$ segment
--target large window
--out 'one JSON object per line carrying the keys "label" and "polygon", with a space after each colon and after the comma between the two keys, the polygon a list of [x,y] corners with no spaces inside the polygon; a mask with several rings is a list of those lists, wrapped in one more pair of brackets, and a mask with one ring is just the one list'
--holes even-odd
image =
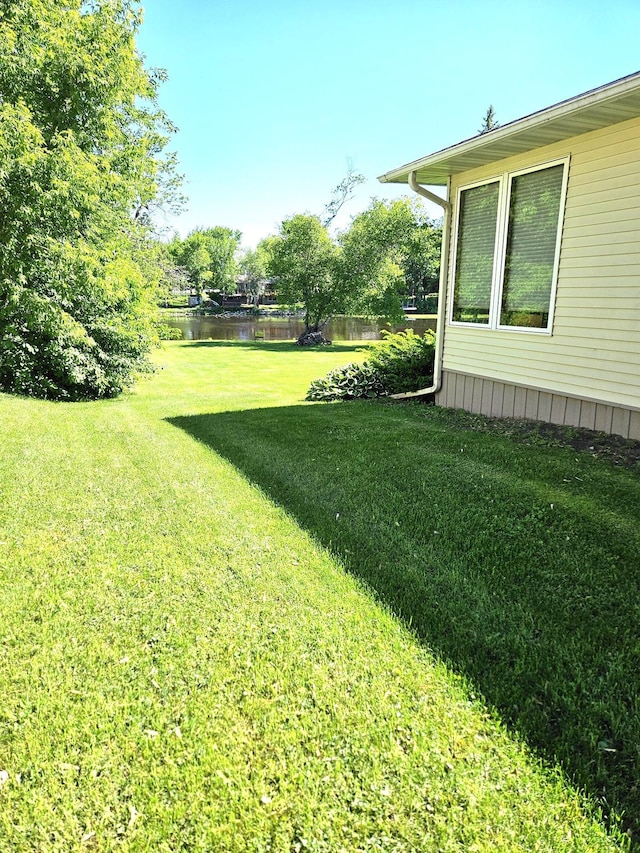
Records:
{"label": "large window", "polygon": [[562,214],[566,185],[567,161],[563,160],[532,170],[508,174],[483,184],[462,188],[459,193],[453,299],[450,320],[455,323],[467,323],[492,328],[510,328],[549,331],[557,272]]}

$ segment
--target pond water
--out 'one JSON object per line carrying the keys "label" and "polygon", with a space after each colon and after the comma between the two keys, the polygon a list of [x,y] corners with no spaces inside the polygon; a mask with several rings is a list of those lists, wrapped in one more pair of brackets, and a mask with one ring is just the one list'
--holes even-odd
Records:
{"label": "pond water", "polygon": [[[262,317],[176,316],[163,319],[170,327],[180,329],[184,340],[253,340],[257,337],[273,341],[294,341],[304,329],[304,323],[300,317]],[[381,329],[390,328],[388,325],[355,317],[340,316],[331,320],[325,330],[325,336],[334,341],[379,340]],[[426,330],[435,328],[435,317],[413,319],[409,317],[402,323],[392,328],[396,331],[411,328],[418,334],[423,334]]]}

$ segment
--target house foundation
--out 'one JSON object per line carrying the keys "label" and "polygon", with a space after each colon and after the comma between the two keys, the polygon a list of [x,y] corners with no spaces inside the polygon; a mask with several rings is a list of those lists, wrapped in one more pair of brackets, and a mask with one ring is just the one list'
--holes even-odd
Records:
{"label": "house foundation", "polygon": [[517,385],[455,371],[443,370],[441,389],[435,396],[435,405],[460,409],[493,417],[500,417],[526,419],[595,430],[640,441],[640,409],[618,406],[599,400],[566,395],[529,386]]}

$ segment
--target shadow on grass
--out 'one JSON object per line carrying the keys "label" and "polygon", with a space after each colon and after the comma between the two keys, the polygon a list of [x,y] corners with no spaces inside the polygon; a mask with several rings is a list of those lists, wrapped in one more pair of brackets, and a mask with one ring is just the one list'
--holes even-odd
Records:
{"label": "shadow on grass", "polygon": [[560,761],[574,782],[597,800],[606,816],[623,815],[623,824],[637,841],[640,828],[640,549],[639,534],[640,478],[572,449],[525,445],[499,435],[475,433],[455,425],[444,410],[412,404],[391,406],[376,402],[280,408],[175,418],[170,421],[227,458],[365,582],[430,647],[481,691],[503,720],[547,760]]}
{"label": "shadow on grass", "polygon": [[255,340],[196,340],[192,341],[184,340],[178,341],[178,345],[200,348],[226,348],[230,347],[242,349],[263,349],[268,348],[273,352],[289,353],[294,352],[320,352],[324,351],[339,352],[355,352],[367,347],[369,343],[368,341],[346,342],[334,342],[329,347],[313,348],[304,348],[299,346],[293,341],[275,341],[259,339]]}

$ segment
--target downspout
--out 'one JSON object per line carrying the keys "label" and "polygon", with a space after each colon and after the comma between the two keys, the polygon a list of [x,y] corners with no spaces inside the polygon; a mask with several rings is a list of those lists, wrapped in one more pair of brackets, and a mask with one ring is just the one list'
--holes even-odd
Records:
{"label": "downspout", "polygon": [[433,382],[430,387],[411,392],[401,393],[390,395],[391,398],[400,400],[429,395],[438,391],[441,385],[442,365],[442,358],[444,342],[444,331],[447,271],[449,250],[450,234],[451,203],[418,184],[415,171],[408,173],[408,184],[413,191],[443,208],[443,229],[441,251],[437,317],[436,322],[436,347],[434,355],[434,369]]}

